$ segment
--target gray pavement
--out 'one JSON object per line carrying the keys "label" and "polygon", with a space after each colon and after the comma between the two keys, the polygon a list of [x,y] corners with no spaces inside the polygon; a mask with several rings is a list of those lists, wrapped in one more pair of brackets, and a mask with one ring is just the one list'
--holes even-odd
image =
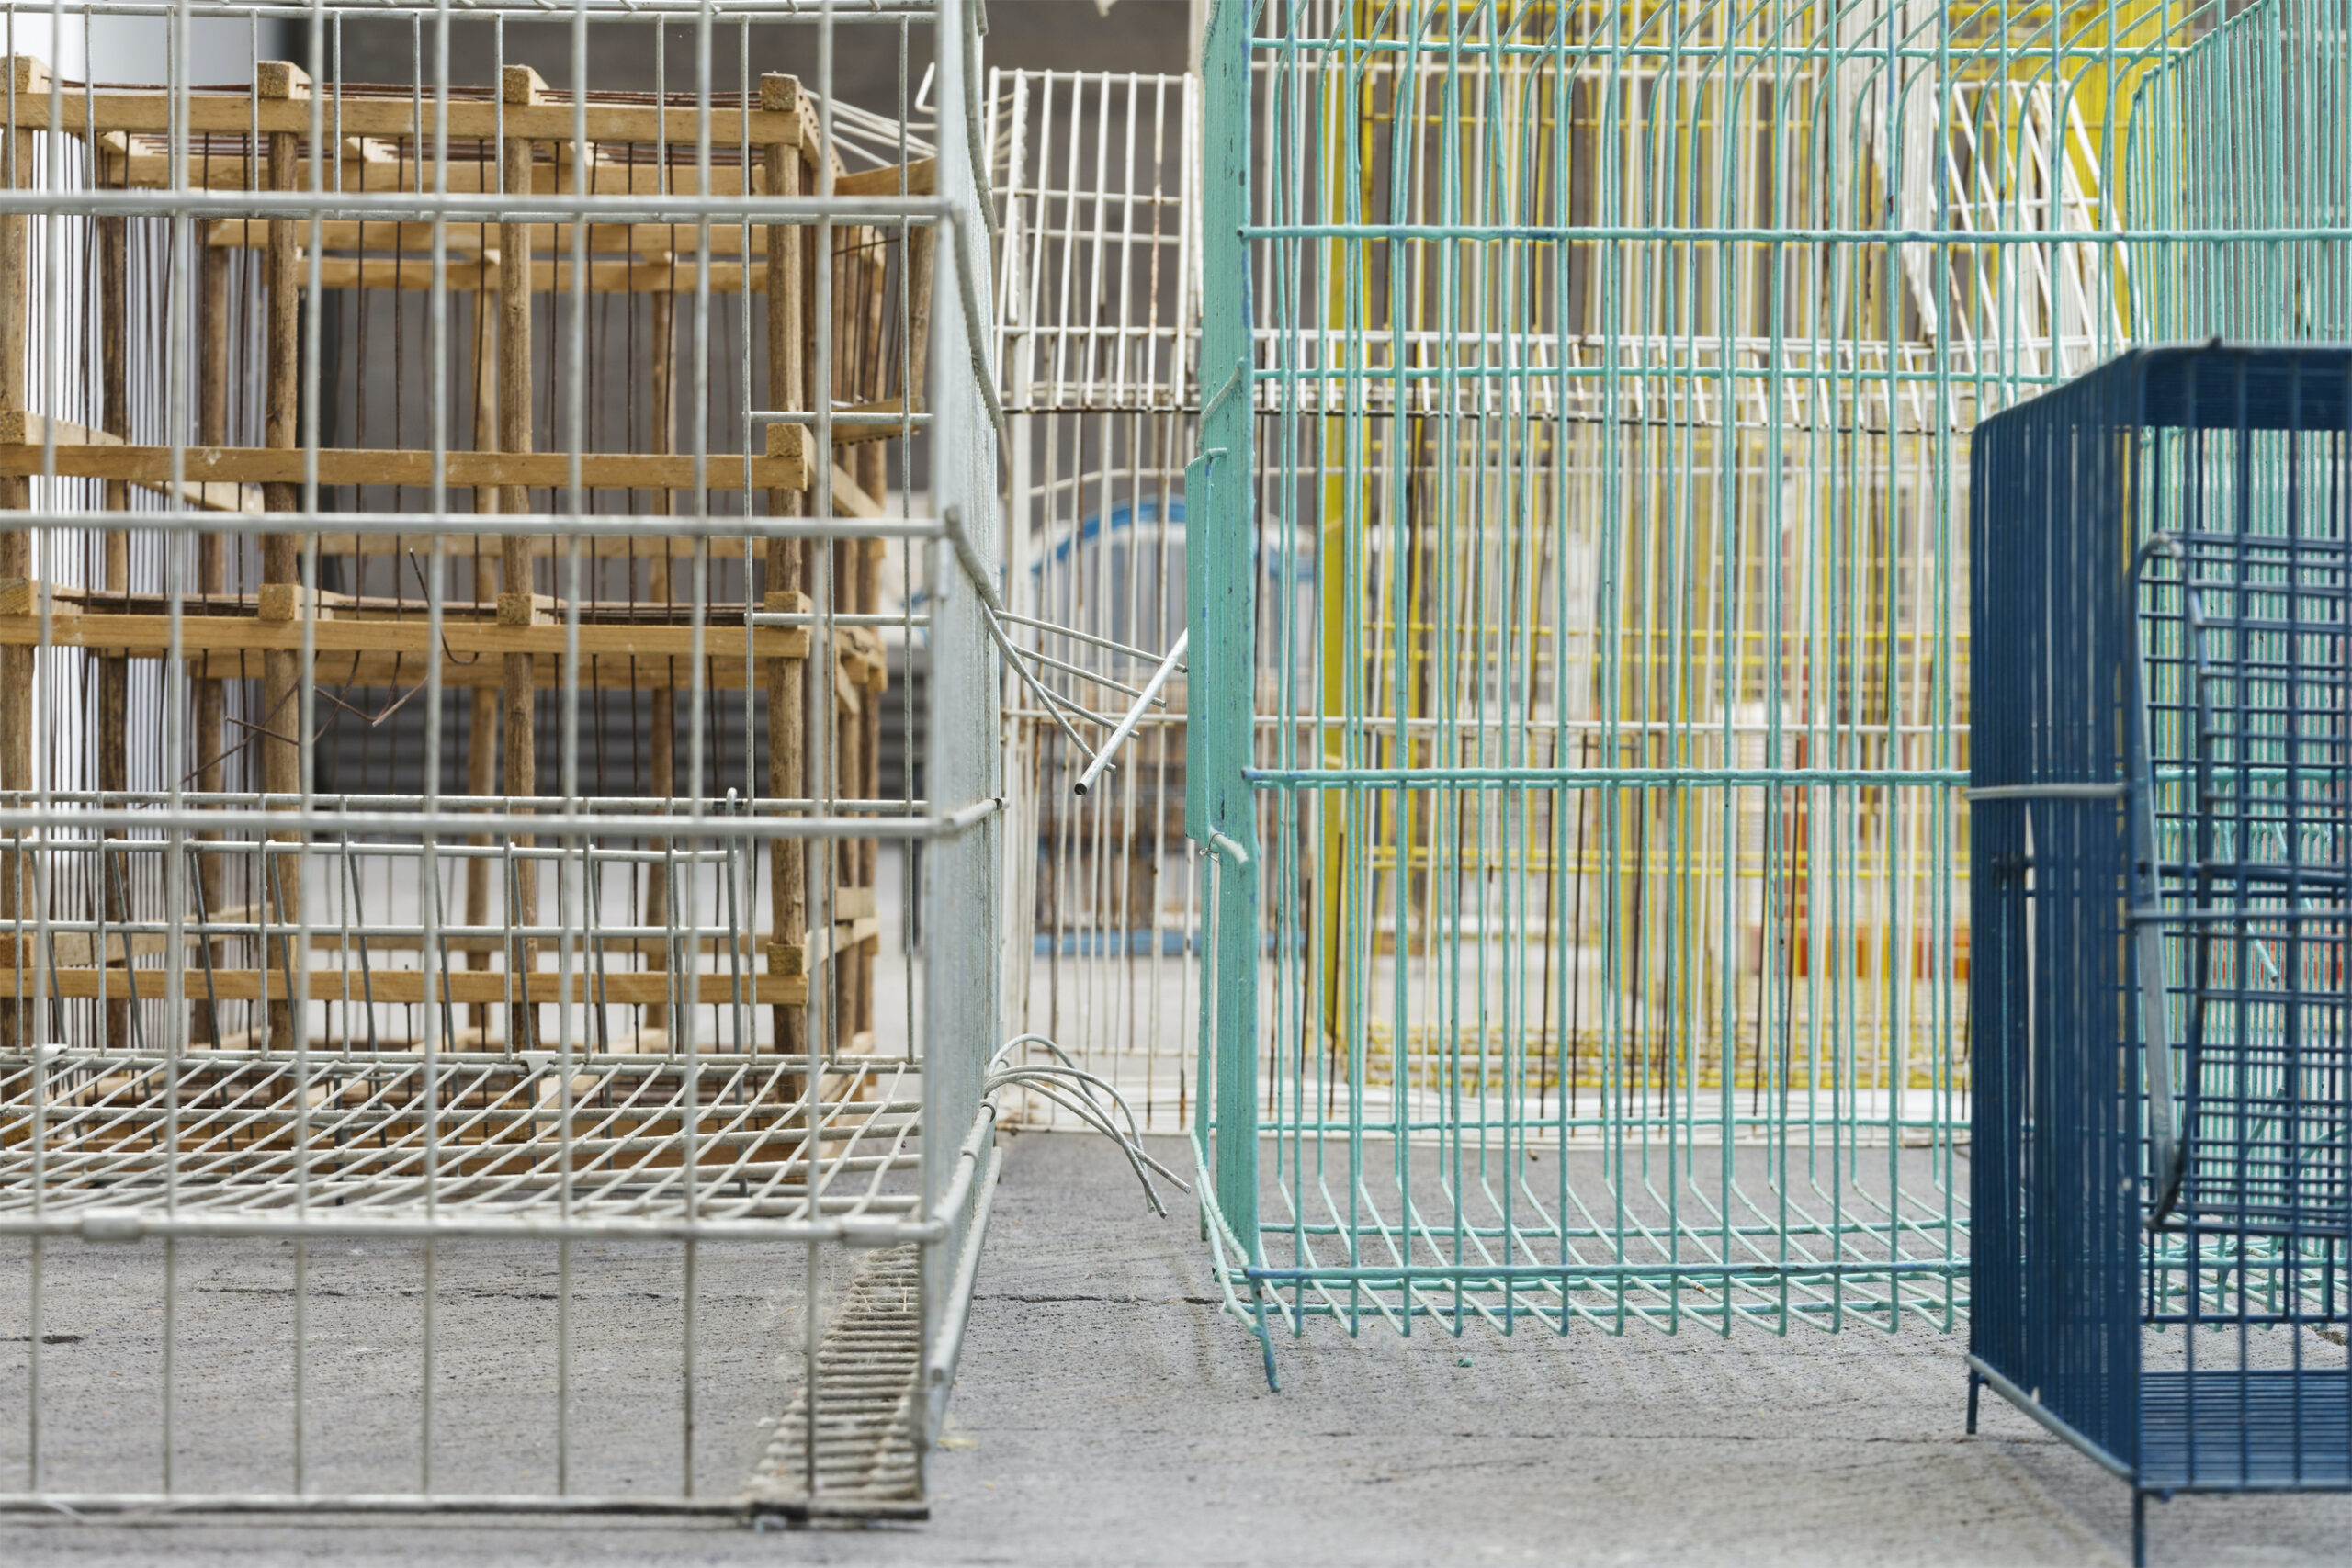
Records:
{"label": "gray pavement", "polygon": [[[1328,1325],[1281,1347],[1284,1392],[1265,1391],[1253,1342],[1216,1310],[1190,1218],[1153,1220],[1109,1146],[1077,1135],[1031,1135],[1011,1145],[945,1450],[933,1462],[933,1520],[924,1526],[762,1534],[660,1522],[21,1522],[0,1525],[0,1562],[295,1564],[946,1563],[2072,1563],[2123,1561],[2130,1515],[2124,1489],[1999,1402],[1987,1400],[1982,1437],[1962,1437],[1960,1343],[1930,1330],[1777,1338],[1762,1333],[1500,1337],[1494,1334],[1347,1337]],[[2183,1498],[2151,1511],[2154,1563],[2340,1564],[2352,1556],[2352,1497]],[[628,1324],[639,1320],[655,1350],[674,1282],[647,1267],[617,1275],[594,1319],[611,1384],[600,1390],[601,1456],[660,1443],[672,1428],[675,1365],[627,1352]],[[764,1436],[755,1418],[800,1285],[728,1276],[708,1282],[738,1305],[717,1314],[744,1342],[705,1351],[743,1372],[707,1412],[715,1467]],[[487,1259],[465,1267],[469,1354],[492,1361],[503,1332],[526,1361],[545,1330],[545,1301],[499,1284],[513,1265]],[[220,1442],[235,1437],[227,1406],[207,1405]]]}

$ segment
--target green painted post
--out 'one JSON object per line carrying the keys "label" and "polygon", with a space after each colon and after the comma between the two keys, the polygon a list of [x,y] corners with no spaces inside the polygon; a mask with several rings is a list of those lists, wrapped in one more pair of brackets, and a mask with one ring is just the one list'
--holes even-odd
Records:
{"label": "green painted post", "polygon": [[1250,80],[1249,43],[1254,0],[1218,0],[1204,45],[1203,319],[1201,459],[1187,469],[1188,501],[1196,477],[1209,478],[1207,505],[1188,512],[1188,554],[1193,588],[1193,697],[1188,705],[1188,832],[1209,847],[1215,863],[1214,1084],[1202,1086],[1213,1107],[1215,1200],[1254,1265],[1263,1261],[1258,1225],[1257,1081],[1260,852],[1254,792],[1247,777],[1254,728],[1256,592],[1250,255],[1242,231],[1250,218]]}

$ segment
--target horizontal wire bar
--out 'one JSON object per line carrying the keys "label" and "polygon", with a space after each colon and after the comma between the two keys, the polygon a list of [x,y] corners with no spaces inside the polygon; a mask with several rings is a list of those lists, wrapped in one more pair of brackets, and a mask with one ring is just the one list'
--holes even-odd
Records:
{"label": "horizontal wire bar", "polygon": [[[143,829],[164,831],[303,832],[336,836],[346,833],[534,835],[543,838],[638,837],[669,839],[929,839],[958,835],[1002,808],[1004,797],[992,795],[944,813],[914,818],[871,818],[752,816],[591,817],[570,812],[546,816],[501,811],[421,822],[416,816],[379,812],[340,813],[309,807],[278,812],[90,809],[72,813],[75,825],[96,829]],[[0,808],[0,845],[17,847],[17,835],[53,825],[55,814],[39,809]]]}
{"label": "horizontal wire bar", "polygon": [[[748,947],[755,936],[726,924],[688,919],[663,926],[585,922],[567,926],[541,922],[492,925],[438,924],[429,933],[445,942],[476,942],[493,939],[648,942],[670,937],[741,936]],[[390,922],[327,914],[313,917],[310,926],[314,943],[321,940],[390,941],[422,939],[429,932],[419,922]],[[190,919],[177,927],[189,942],[289,935],[298,930],[298,921],[199,920]],[[44,925],[51,933],[75,935],[104,933],[150,937],[168,935],[175,927],[164,920],[107,920],[51,919]],[[35,923],[30,918],[0,922],[0,931],[29,931]],[[478,858],[503,858],[503,850],[484,846]],[[710,860],[723,863],[730,852],[712,852]],[[558,860],[570,852],[559,850],[538,858]]]}
{"label": "horizontal wire bar", "polygon": [[[307,1055],[312,1070],[331,1069],[338,1075],[378,1068],[408,1077],[429,1063],[448,1075],[470,1068],[523,1069],[543,1074],[561,1070],[567,1062],[573,1072],[605,1077],[667,1075],[691,1068],[697,1076],[713,1077],[752,1069],[791,1071],[819,1061],[832,1073],[919,1073],[922,1062],[905,1057],[861,1055],[727,1051],[713,1048],[658,1053],[590,1052],[583,1047],[570,1055],[544,1047],[509,1053],[442,1048],[427,1055],[421,1045],[400,1050],[313,1045]],[[288,1051],[202,1047],[178,1052],[43,1043],[28,1054],[0,1054],[0,1071],[24,1071],[35,1063],[59,1072],[192,1064],[209,1067],[265,1066],[279,1077],[294,1073],[302,1060]]]}
{"label": "horizontal wire bar", "polygon": [[[447,858],[559,860],[578,856],[595,863],[725,864],[734,852],[724,849],[701,851],[672,849],[628,851],[596,847],[474,845],[435,845],[435,852]],[[416,842],[350,842],[339,840],[314,843],[259,840],[244,841],[199,840],[181,845],[182,851],[237,860],[263,856],[322,856],[332,854],[372,858],[414,858],[424,848]],[[100,838],[38,834],[0,837],[0,848],[41,852],[57,856],[169,852],[173,846],[164,839]],[[142,926],[120,920],[92,925],[53,919],[50,929],[68,931],[89,929],[141,931]]]}
{"label": "horizontal wire bar", "polygon": [[[710,0],[707,8],[716,18],[810,22],[830,9],[834,22],[882,22],[934,17],[938,0]],[[695,17],[707,9],[702,0],[563,0],[557,6],[543,0],[448,0],[449,11],[475,16],[504,16],[543,22],[565,20],[575,6],[598,17],[619,20],[647,13]],[[35,0],[20,9],[32,16],[48,14],[175,17],[183,14],[180,6],[150,0]],[[232,18],[315,20],[319,13],[308,5],[216,3],[204,0],[195,10],[197,19]],[[439,7],[427,0],[335,0],[331,9],[379,16],[433,17]]]}
{"label": "horizontal wire bar", "polygon": [[885,613],[839,613],[825,615],[799,612],[775,612],[755,611],[748,614],[749,623],[755,627],[786,629],[830,625],[833,626],[929,629],[932,621],[927,614],[908,616]]}
{"label": "horizontal wire bar", "polygon": [[752,424],[813,425],[826,419],[831,423],[876,428],[905,427],[924,428],[931,424],[933,416],[928,411],[910,413],[838,407],[823,415],[812,411],[750,411],[745,417]]}
{"label": "horizontal wire bar", "polygon": [[[1163,655],[1052,623],[1005,611],[1000,613],[1000,618],[1008,624],[1020,626],[1131,657],[1146,663],[1158,665]],[[1182,670],[1186,667],[1181,663],[1175,668]]]}
{"label": "horizontal wire bar", "polygon": [[[1860,1260],[1749,1260],[1718,1263],[1583,1263],[1506,1265],[1477,1263],[1374,1266],[1248,1267],[1237,1271],[1252,1281],[1267,1283],[1332,1281],[1405,1287],[1423,1282],[1475,1286],[1484,1281],[1608,1280],[1649,1277],[1692,1277],[1754,1276],[1761,1280],[1847,1275],[1966,1275],[1972,1265],[1967,1258],[1878,1261]],[[1269,1224],[1268,1231],[1278,1235],[1285,1227]]]}
{"label": "horizontal wire bar", "polygon": [[1973,802],[2039,799],[2112,800],[2124,798],[2130,792],[2126,783],[2075,782],[2048,783],[1983,786],[1963,790],[1964,797]]}
{"label": "horizontal wire bar", "polygon": [[[557,1241],[583,1239],[798,1243],[833,1241],[867,1247],[933,1242],[946,1236],[947,1225],[937,1220],[844,1217],[831,1220],[686,1217],[560,1216],[528,1213],[494,1214],[450,1204],[427,1218],[419,1197],[416,1214],[374,1214],[347,1205],[261,1214],[194,1211],[173,1213],[97,1209],[51,1216],[0,1213],[0,1235],[77,1237],[93,1242],[125,1243],[153,1237],[269,1238],[332,1235],[340,1238],[428,1239],[458,1237]],[[498,1150],[458,1145],[448,1152],[454,1157],[482,1157]]]}
{"label": "horizontal wire bar", "polygon": [[[272,535],[320,533],[502,538],[517,534],[646,539],[930,539],[944,536],[942,524],[932,519],[819,519],[763,516],[642,515],[580,513],[519,513],[341,512],[311,509],[264,513],[184,511],[95,512],[90,510],[51,509],[8,513],[10,528]],[[26,478],[71,481],[75,476],[33,474]],[[474,488],[450,483],[452,491]],[[543,488],[567,491],[569,484]],[[428,484],[396,488],[428,489]]]}
{"label": "horizontal wire bar", "polygon": [[1544,788],[1792,785],[1880,787],[1952,787],[1965,785],[1970,775],[1965,769],[1772,768],[1654,767],[1650,768],[1470,768],[1452,769],[1407,768],[1244,769],[1244,776],[1254,787],[1268,789],[1385,787],[1415,789],[1540,787]]}
{"label": "horizontal wire bar", "polygon": [[2127,230],[1970,230],[1766,227],[1620,224],[1578,226],[1537,225],[1312,223],[1244,226],[1238,231],[1244,240],[1328,239],[1385,242],[1620,242],[1843,244],[1900,243],[1956,245],[2208,243],[2352,241],[2352,225],[2285,225],[2256,230],[2189,228],[2137,228]]}
{"label": "horizontal wire bar", "polygon": [[[467,227],[510,223],[571,223],[600,227],[621,221],[696,228],[789,227],[853,221],[891,227],[956,221],[952,200],[926,196],[807,197],[660,196],[406,192],[395,193],[163,189],[0,190],[0,214],[74,217],[189,216],[205,221],[243,217],[425,224],[436,219]],[[887,415],[857,423],[893,423]],[[681,274],[699,270],[682,264]]]}
{"label": "horizontal wire bar", "polygon": [[188,1493],[94,1493],[35,1492],[0,1494],[0,1511],[56,1514],[173,1513],[527,1513],[742,1516],[750,1506],[740,1498],[534,1494]]}
{"label": "horizontal wire bar", "polygon": [[[2193,909],[2135,908],[2128,913],[2132,924],[2167,925],[2265,923],[2337,920],[2352,919],[2352,908],[2339,905],[2304,908]],[[2258,994],[2266,996],[2286,996],[2285,992],[2264,990]]]}
{"label": "horizontal wire bar", "polygon": [[[1313,55],[1351,56],[1412,54],[1422,76],[1476,75],[1489,58],[1544,59],[1613,63],[1627,60],[1664,60],[1696,63],[1724,60],[1811,62],[1831,61],[1867,66],[1889,60],[1931,61],[1952,67],[2077,61],[2119,66],[2128,62],[2133,50],[2115,47],[2086,25],[2075,42],[1962,45],[1948,47],[1908,45],[1889,47],[1869,42],[1736,44],[1678,40],[1670,46],[1579,38],[1573,42],[1510,41],[1505,37],[1463,37],[1458,61],[1446,39],[1255,35],[1249,41],[1251,51],[1310,57],[1287,63],[1287,69],[1314,73]],[[2003,84],[1955,82],[1959,89]],[[1690,79],[1702,73],[1688,69],[1677,73]],[[1512,74],[1530,73],[1525,63],[1519,63]]]}
{"label": "horizontal wire bar", "polygon": [[[89,791],[60,790],[0,792],[0,802],[40,799],[80,805],[131,804],[243,805],[256,807],[310,806],[319,808],[369,810],[435,808],[443,811],[556,809],[567,807],[566,797],[559,795],[435,795],[384,794],[231,792]],[[748,797],[704,796],[698,810],[706,816],[741,810],[757,813],[824,807],[835,811],[928,812],[930,803],[922,799],[818,799],[807,797]],[[685,796],[585,796],[576,804],[577,810],[690,815],[697,810],[695,801]],[[137,844],[146,840],[107,840],[108,845]],[[367,852],[368,845],[353,845],[355,852]]]}

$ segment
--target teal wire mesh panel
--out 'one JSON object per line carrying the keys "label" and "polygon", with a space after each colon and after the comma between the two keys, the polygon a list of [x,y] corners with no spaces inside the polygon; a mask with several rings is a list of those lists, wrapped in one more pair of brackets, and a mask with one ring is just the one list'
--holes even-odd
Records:
{"label": "teal wire mesh panel", "polygon": [[2344,135],[2345,107],[2352,98],[2352,5],[2344,0],[2263,0],[2235,12],[2193,47],[2170,55],[2139,85],[2128,148],[2124,186],[2134,230],[2220,235],[2199,241],[2150,237],[2131,244],[2132,328],[2143,343],[2227,337],[2249,342],[2327,342],[2352,338],[2352,151]]}
{"label": "teal wire mesh panel", "polygon": [[[2340,343],[2352,336],[2352,149],[2343,135],[2343,107],[2352,90],[2352,4],[2345,0],[2260,0],[2169,58],[2140,85],[2127,153],[2134,328],[2145,339]],[[2283,859],[2288,846],[2312,836],[2294,819],[2317,817],[2300,776],[2267,764],[2301,754],[2279,737],[2231,722],[2240,711],[2306,706],[2312,699],[2278,675],[2290,657],[2320,666],[2302,638],[2278,630],[2281,602],[2290,628],[2313,614],[2265,536],[2291,534],[2300,504],[2315,536],[2334,537],[2334,514],[2303,498],[2324,494],[2334,475],[2323,439],[2261,429],[2215,436],[2146,459],[2185,508],[2244,532],[2222,573],[2192,560],[2188,579],[2212,606],[2209,644],[2224,672],[2199,677],[2181,620],[2176,568],[2156,560],[2145,627],[2153,747],[2162,761],[2217,752],[2227,798],[2201,848],[2194,840],[2199,779],[2191,768],[2159,769],[2153,783],[2159,862]],[[2166,972],[2187,976],[2197,1007],[2176,1006],[2173,1038],[2208,1030],[2221,1048],[2185,1052],[2177,1068],[2197,1153],[2183,1174],[2184,1202],[2252,1224],[2312,1221],[2342,1236],[2344,1129],[2335,1086],[2290,1058],[2281,1043],[2290,1033],[2324,1038],[2270,995],[2312,983],[2281,963],[2276,939],[2222,942],[2185,929],[2166,934]],[[2342,1315],[2341,1240],[2199,1233],[2177,1222],[2150,1235],[2143,1256],[2149,1319],[2175,1325],[2241,1317],[2262,1325]],[[2200,731],[2195,696],[2200,686],[2222,718],[2216,735]],[[2200,977],[2217,973],[2237,979],[2235,991]],[[2196,1342],[2191,1335],[2165,1348],[2172,1357]]]}
{"label": "teal wire mesh panel", "polygon": [[2137,95],[2211,28],[2200,12],[2145,4],[2008,14],[1968,6],[1357,4],[1227,0],[1206,47],[1202,457],[1188,473],[1194,670],[1187,825],[1211,863],[1197,1135],[1213,1242],[1233,1303],[1271,1323],[1521,1327],[1951,1323],[1967,1309],[1967,468],[1978,419],[2107,359],[2131,339],[2134,254],[2109,204]]}

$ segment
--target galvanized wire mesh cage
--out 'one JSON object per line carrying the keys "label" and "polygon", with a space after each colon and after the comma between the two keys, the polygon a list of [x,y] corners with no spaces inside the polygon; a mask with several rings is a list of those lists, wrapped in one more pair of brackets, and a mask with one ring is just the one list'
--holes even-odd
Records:
{"label": "galvanized wire mesh cage", "polygon": [[2342,1349],[2352,1207],[2345,1173],[2352,1128],[2352,1037],[2347,1037],[2346,833],[2352,829],[2352,732],[2345,695],[2352,568],[2352,353],[2339,348],[2252,350],[2220,346],[2141,350],[1985,425],[1974,466],[1978,718],[1973,854],[1980,965],[1972,981],[1976,1068],[1972,1413],[1979,1376],[2132,1483],[2139,1551],[2149,1493],[2352,1487],[2352,1371]]}
{"label": "galvanized wire mesh cage", "polygon": [[[980,1086],[997,1035],[997,712],[988,637],[999,414],[987,361],[985,168],[968,103],[978,23],[962,4],[616,6],[10,6],[0,225],[0,1461],[21,1474],[0,1506],[921,1513],[922,1461],[951,1378],[989,1156]],[[922,663],[922,754],[883,788],[879,722],[917,683],[889,677],[884,626]],[[227,1292],[274,1303],[239,1330],[208,1299]],[[917,123],[925,54],[939,130]]]}

